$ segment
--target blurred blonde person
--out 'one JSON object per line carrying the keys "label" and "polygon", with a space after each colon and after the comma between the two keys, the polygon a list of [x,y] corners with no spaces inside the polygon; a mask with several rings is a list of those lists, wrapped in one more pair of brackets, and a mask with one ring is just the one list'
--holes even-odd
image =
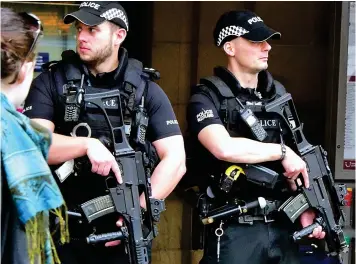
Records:
{"label": "blurred blonde person", "polygon": [[27,97],[33,76],[35,61],[35,51],[36,44],[42,32],[41,22],[35,15],[27,13],[16,13],[7,8],[1,8],[1,142],[1,263],[14,263],[18,264],[37,263],[50,263],[59,262],[49,230],[49,213],[53,212],[58,217],[61,229],[61,242],[68,241],[68,234],[63,216],[65,208],[63,198],[47,164],[48,151],[51,141],[51,136],[48,130],[31,121],[16,110]]}

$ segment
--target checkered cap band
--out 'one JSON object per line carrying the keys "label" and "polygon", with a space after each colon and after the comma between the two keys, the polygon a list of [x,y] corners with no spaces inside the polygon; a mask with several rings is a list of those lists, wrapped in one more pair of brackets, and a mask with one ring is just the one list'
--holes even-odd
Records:
{"label": "checkered cap band", "polygon": [[228,26],[224,28],[220,31],[219,36],[217,42],[217,46],[221,46],[220,45],[225,38],[229,36],[235,36],[239,37],[250,32],[241,27],[232,25],[233,26]]}
{"label": "checkered cap band", "polygon": [[122,10],[115,8],[111,8],[99,16],[104,18],[109,21],[115,18],[118,18],[121,19],[125,24],[128,31],[128,22],[127,18]]}

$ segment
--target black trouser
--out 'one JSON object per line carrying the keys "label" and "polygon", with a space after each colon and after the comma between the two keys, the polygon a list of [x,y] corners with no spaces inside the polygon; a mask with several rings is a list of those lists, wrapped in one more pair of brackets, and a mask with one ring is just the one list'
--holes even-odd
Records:
{"label": "black trouser", "polygon": [[[290,240],[290,235],[293,230],[290,226],[285,226],[280,222],[265,223],[264,221],[254,221],[253,225],[241,224],[234,222],[222,227],[225,233],[221,236],[220,243],[220,259],[219,263],[224,264],[300,264],[297,244]],[[213,226],[207,233],[204,255],[199,264],[210,264],[217,263],[217,238],[215,234],[215,230],[218,226]]]}
{"label": "black trouser", "polygon": [[70,243],[62,246],[57,247],[57,251],[62,264],[99,264],[103,263],[108,264],[116,264],[118,263],[129,264],[128,256],[125,253],[123,245],[112,247],[106,247],[102,245],[98,246],[87,245],[85,244]]}
{"label": "black trouser", "polygon": [[[128,256],[125,252],[125,249],[123,245],[116,246],[112,247],[107,247],[100,245],[94,246],[82,243],[72,243],[57,247],[57,251],[62,264],[119,264],[130,264]],[[149,245],[148,250],[149,259],[151,260],[151,247]]]}

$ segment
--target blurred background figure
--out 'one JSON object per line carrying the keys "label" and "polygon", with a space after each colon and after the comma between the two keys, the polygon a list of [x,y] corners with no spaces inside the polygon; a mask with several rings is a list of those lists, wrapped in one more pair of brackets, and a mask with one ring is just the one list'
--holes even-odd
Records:
{"label": "blurred background figure", "polygon": [[39,38],[42,34],[42,27],[41,22],[35,15],[27,13],[16,13],[7,8],[1,8],[1,142],[1,263],[48,263],[59,262],[49,230],[49,212],[53,212],[59,221],[61,229],[61,243],[67,241],[69,236],[64,219],[64,201],[47,164],[47,155],[51,140],[51,135],[48,130],[31,121],[17,110],[28,94],[33,77],[35,62],[35,48]]}

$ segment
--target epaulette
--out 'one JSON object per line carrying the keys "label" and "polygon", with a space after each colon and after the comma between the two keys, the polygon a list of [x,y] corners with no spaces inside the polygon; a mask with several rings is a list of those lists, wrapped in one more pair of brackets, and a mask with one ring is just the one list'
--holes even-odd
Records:
{"label": "epaulette", "polygon": [[41,65],[41,68],[42,72],[46,72],[50,70],[53,66],[57,65],[59,61],[52,61],[45,63]]}
{"label": "epaulette", "polygon": [[156,81],[160,79],[160,72],[157,70],[153,68],[146,68],[146,67],[142,69],[143,73],[147,74],[150,80],[152,81]]}

